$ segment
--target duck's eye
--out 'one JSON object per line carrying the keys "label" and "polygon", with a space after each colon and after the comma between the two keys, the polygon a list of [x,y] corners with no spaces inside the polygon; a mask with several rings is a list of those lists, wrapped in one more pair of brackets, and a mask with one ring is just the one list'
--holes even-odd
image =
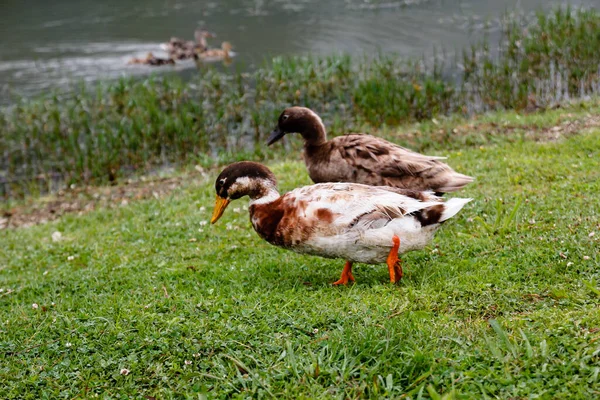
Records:
{"label": "duck's eye", "polygon": [[283,115],[282,117],[282,121],[286,121],[289,117],[289,115]]}
{"label": "duck's eye", "polygon": [[224,185],[227,179],[228,178],[223,178],[219,180],[219,184],[222,186]]}

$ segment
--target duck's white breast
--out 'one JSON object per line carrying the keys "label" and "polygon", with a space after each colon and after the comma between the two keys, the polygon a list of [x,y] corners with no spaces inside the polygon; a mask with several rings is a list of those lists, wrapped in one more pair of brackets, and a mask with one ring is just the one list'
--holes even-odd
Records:
{"label": "duck's white breast", "polygon": [[356,262],[375,264],[385,262],[393,245],[392,238],[396,234],[400,239],[400,246],[399,253],[404,253],[409,251],[421,249],[427,245],[440,225],[436,224],[424,227],[413,217],[406,217],[393,220],[384,227],[375,229],[369,229],[365,231],[351,230],[343,234],[326,237],[312,237],[294,250],[304,253],[330,258],[341,258]]}

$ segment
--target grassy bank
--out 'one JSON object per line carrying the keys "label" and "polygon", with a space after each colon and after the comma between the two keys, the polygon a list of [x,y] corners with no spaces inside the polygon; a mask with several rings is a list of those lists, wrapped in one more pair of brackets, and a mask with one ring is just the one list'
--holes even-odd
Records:
{"label": "grassy bank", "polygon": [[456,113],[465,115],[497,109],[533,110],[550,107],[573,98],[598,93],[600,55],[596,50],[599,46],[600,14],[594,10],[578,11],[559,9],[547,15],[540,14],[534,21],[508,19],[498,43],[481,42],[454,59],[436,58],[432,61],[406,60],[384,55],[371,59],[352,59],[347,56],[316,58],[276,58],[268,66],[249,73],[226,74],[212,70],[202,70],[192,82],[184,83],[175,78],[151,79],[143,82],[128,80],[91,87],[83,86],[71,94],[21,101],[13,107],[0,112],[0,196],[7,198],[53,190],[65,183],[101,183],[115,180],[134,171],[149,171],[166,165],[196,163],[210,165],[239,158],[272,159],[274,153],[264,148],[265,135],[271,130],[280,111],[291,104],[307,105],[320,113],[334,135],[364,128],[394,126],[411,121],[429,120],[436,116]]}
{"label": "grassy bank", "polygon": [[[404,256],[406,276],[397,287],[389,285],[385,266],[357,266],[355,286],[332,288],[329,283],[338,278],[343,262],[299,255],[272,247],[258,238],[249,225],[245,199],[233,204],[217,226],[207,226],[214,198],[213,178],[184,186],[160,200],[153,199],[79,216],[72,215],[45,225],[0,232],[0,397],[21,399],[90,397],[179,398],[219,397],[332,398],[380,397],[433,398],[442,393],[451,398],[527,398],[592,398],[599,395],[600,330],[599,175],[600,135],[598,128],[578,130],[575,135],[549,142],[532,142],[515,132],[486,140],[488,128],[471,134],[480,139],[449,153],[451,166],[478,179],[460,195],[476,198],[456,219],[442,228],[430,248]],[[297,161],[271,162],[282,192],[310,182],[303,165]],[[541,125],[561,120],[560,111],[534,116]],[[513,120],[519,116],[500,112],[485,124]],[[51,239],[56,230],[63,234],[59,241]]]}

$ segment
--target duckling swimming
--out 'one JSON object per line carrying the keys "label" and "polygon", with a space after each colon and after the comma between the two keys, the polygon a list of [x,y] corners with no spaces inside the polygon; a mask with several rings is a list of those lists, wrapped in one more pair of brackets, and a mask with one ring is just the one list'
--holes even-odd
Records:
{"label": "duckling swimming", "polygon": [[169,42],[165,45],[165,49],[169,55],[170,58],[180,60],[195,58],[195,54],[200,53],[206,50],[208,46],[206,38],[215,38],[217,36],[213,33],[203,29],[199,29],[194,32],[195,41],[189,41],[176,37],[172,37]]}
{"label": "duckling swimming", "polygon": [[175,61],[171,58],[166,59],[154,56],[150,51],[145,58],[134,58],[129,61],[128,64],[138,64],[154,66],[170,65],[174,65]]}
{"label": "duckling swimming", "polygon": [[230,42],[224,41],[221,46],[221,49],[208,49],[204,51],[196,54],[198,59],[202,61],[207,61],[230,60],[232,55],[232,46]]}

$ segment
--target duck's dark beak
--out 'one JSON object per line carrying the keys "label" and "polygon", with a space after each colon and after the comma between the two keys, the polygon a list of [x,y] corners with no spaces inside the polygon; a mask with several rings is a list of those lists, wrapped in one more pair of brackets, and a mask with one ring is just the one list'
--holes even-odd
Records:
{"label": "duck's dark beak", "polygon": [[276,142],[285,136],[285,132],[284,132],[278,127],[272,131],[272,132],[267,141],[267,145],[270,145]]}
{"label": "duck's dark beak", "polygon": [[230,201],[229,199],[223,198],[217,195],[216,198],[215,205],[212,217],[210,222],[213,224],[221,217],[223,213]]}

